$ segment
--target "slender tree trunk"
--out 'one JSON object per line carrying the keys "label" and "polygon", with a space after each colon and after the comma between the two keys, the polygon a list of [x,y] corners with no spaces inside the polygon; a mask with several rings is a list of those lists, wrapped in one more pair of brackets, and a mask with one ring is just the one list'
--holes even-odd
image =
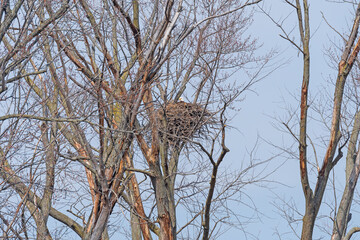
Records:
{"label": "slender tree trunk", "polygon": [[[331,170],[343,156],[341,149],[344,145],[338,148],[338,156],[334,157],[341,136],[340,131],[341,110],[346,79],[351,69],[360,49],[360,40],[355,44],[359,25],[360,15],[360,3],[356,12],[356,16],[351,34],[347,42],[339,64],[339,70],[336,82],[333,104],[333,110],[330,134],[330,139],[322,165],[318,170],[318,176],[314,192],[310,186],[308,177],[307,164],[308,161],[306,151],[307,128],[308,90],[310,75],[310,61],[309,42],[310,38],[309,13],[308,4],[306,0],[302,0],[303,4],[304,18],[302,16],[302,8],[299,0],[296,0],[297,13],[298,17],[300,37],[303,44],[302,52],[304,57],[303,81],[301,93],[301,105],[299,147],[299,152],[301,181],[306,203],[306,209],[303,221],[302,233],[301,240],[311,240],[316,218],[321,205],[322,200],[328,180],[329,174]],[[346,220],[342,219],[342,224]],[[348,211],[347,207],[343,210]],[[344,212],[345,216],[348,214]]]}
{"label": "slender tree trunk", "polygon": [[360,157],[360,151],[358,151],[355,163],[348,179],[347,180],[346,186],[336,215],[335,218],[331,240],[339,240],[344,238],[346,234],[347,225],[349,217],[349,213],[351,206],[352,201],[355,188],[359,177]]}

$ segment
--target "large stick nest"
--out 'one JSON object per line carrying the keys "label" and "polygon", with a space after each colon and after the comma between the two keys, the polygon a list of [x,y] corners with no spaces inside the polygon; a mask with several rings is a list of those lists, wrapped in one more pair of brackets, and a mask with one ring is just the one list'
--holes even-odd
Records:
{"label": "large stick nest", "polygon": [[211,113],[198,104],[189,103],[183,102],[172,102],[157,110],[157,116],[160,136],[163,140],[167,139],[170,144],[174,144],[191,139],[198,137],[202,137],[209,132],[208,130],[208,126],[214,124],[214,120]]}

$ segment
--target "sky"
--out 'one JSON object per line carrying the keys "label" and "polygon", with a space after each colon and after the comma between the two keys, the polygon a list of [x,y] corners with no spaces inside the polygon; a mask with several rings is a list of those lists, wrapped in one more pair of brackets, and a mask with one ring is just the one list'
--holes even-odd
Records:
{"label": "sky", "polygon": [[[302,78],[302,57],[292,45],[278,35],[282,32],[270,19],[261,12],[259,8],[255,8],[254,22],[250,30],[253,36],[257,36],[262,46],[258,51],[265,53],[274,50],[278,53],[272,60],[272,65],[268,70],[275,69],[272,73],[254,86],[252,92],[248,92],[245,99],[240,105],[241,110],[231,124],[239,130],[231,130],[228,144],[231,151],[228,157],[231,162],[240,165],[242,161],[247,161],[249,157],[246,153],[256,145],[256,157],[263,160],[273,157],[280,152],[275,146],[283,147],[294,141],[288,135],[278,129],[281,125],[279,120],[284,121],[288,118],[289,109],[296,109],[299,104],[296,99],[300,94],[300,90]],[[275,167],[276,171],[268,178],[275,182],[270,182],[264,187],[251,186],[245,190],[253,199],[260,214],[261,224],[257,222],[251,224],[247,230],[253,233],[260,239],[280,239],[276,234],[277,230],[284,239],[296,239],[286,221],[281,216],[281,212],[276,208],[281,206],[283,202],[294,203],[302,214],[304,207],[304,199],[300,183],[299,164],[296,159],[287,159],[288,155],[284,154],[274,158],[268,167],[270,171]],[[315,96],[325,88],[333,95],[333,86],[327,82],[336,76],[336,71],[330,68],[326,51],[334,43],[340,43],[338,34],[330,28],[326,21],[340,33],[346,33],[352,24],[352,8],[350,4],[338,3],[322,0],[309,1],[310,7],[311,43],[310,41],[311,66],[310,95]],[[286,30],[291,31],[298,43],[298,29],[296,23],[296,13],[282,0],[267,0],[262,7],[276,20],[282,19]],[[246,239],[242,237],[239,238],[239,233],[231,230],[221,237],[221,239]],[[336,168],[337,173],[336,178],[341,186],[344,166],[341,162]],[[318,229],[314,234],[314,238],[324,236],[328,240],[328,236]],[[324,205],[320,211],[320,215],[328,215],[330,210]],[[325,199],[331,201],[331,194],[327,193]],[[301,231],[301,221],[297,230],[299,235]],[[331,231],[333,225],[328,225],[328,230]],[[360,236],[356,236],[352,239],[360,239]],[[317,179],[313,178],[312,183]],[[323,156],[320,151],[319,156]]]}
{"label": "sky", "polygon": [[[226,157],[226,165],[240,167],[249,161],[249,152],[255,147],[255,158],[262,160],[273,158],[269,165],[266,165],[265,173],[275,172],[268,177],[269,181],[262,186],[254,185],[247,186],[244,190],[254,203],[258,212],[258,218],[254,218],[252,224],[248,225],[246,231],[251,233],[259,239],[280,239],[276,234],[277,230],[283,239],[296,239],[287,223],[282,217],[280,210],[276,207],[281,207],[284,201],[288,203],[294,203],[302,214],[304,207],[304,199],[300,183],[298,160],[288,159],[286,154],[276,155],[280,152],[275,146],[285,147],[294,141],[291,137],[278,129],[281,125],[278,119],[285,121],[288,117],[288,109],[297,109],[298,103],[295,98],[299,96],[302,77],[302,57],[292,45],[278,35],[282,32],[275,25],[259,8],[255,8],[253,26],[248,30],[262,45],[258,51],[258,55],[265,55],[273,50],[277,52],[266,71],[269,75],[252,87],[252,91],[247,92],[244,101],[239,104],[240,111],[230,124],[235,128],[229,130],[226,144],[231,151]],[[310,5],[311,39],[311,75],[310,94],[315,95],[325,87],[332,93],[333,87],[327,82],[329,77],[336,77],[336,72],[328,66],[326,51],[331,45],[333,41],[339,42],[339,36],[327,25],[322,16],[323,14],[328,22],[341,33],[347,32],[352,19],[351,8],[349,4],[343,4],[320,0],[309,0]],[[275,19],[285,19],[284,26],[289,31],[293,30],[293,36],[298,39],[295,12],[282,0],[264,0],[263,8]],[[237,229],[232,229],[222,235],[220,239],[246,239]],[[252,210],[242,206],[238,211],[243,211],[245,215],[252,215]],[[324,206],[319,214],[329,214],[329,210]],[[344,165],[340,164],[335,170],[343,172]],[[327,236],[322,232],[317,230],[315,236]],[[353,216],[352,224],[356,223],[359,217]],[[337,178],[341,185],[342,177],[340,173]],[[296,230],[299,234],[301,230],[301,221],[299,226]],[[360,234],[351,240],[360,239]],[[248,239],[255,239],[249,234]],[[245,76],[234,76],[241,78]]]}

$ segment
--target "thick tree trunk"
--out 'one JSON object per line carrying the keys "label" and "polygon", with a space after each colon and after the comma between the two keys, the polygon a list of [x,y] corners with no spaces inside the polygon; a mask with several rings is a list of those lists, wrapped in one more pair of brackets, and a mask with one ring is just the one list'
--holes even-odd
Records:
{"label": "thick tree trunk", "polygon": [[156,176],[152,177],[152,181],[155,191],[158,215],[158,221],[160,225],[160,233],[159,240],[176,240],[176,222],[175,205],[172,201],[169,190],[161,173],[160,167],[158,164],[154,166],[156,170]]}
{"label": "thick tree trunk", "polygon": [[[146,215],[144,209],[139,188],[138,182],[137,181],[135,173],[131,178],[129,182],[128,186],[130,190],[130,194],[132,199],[132,203],[136,212],[138,216],[137,216],[131,212],[131,223],[132,235],[132,239],[142,239],[141,236],[141,232],[144,239],[145,240],[152,240],[148,223],[146,219]],[[127,163],[127,167],[133,168],[133,163],[128,154],[126,152],[125,157],[125,159]],[[129,171],[129,174],[133,174],[135,172]]]}
{"label": "thick tree trunk", "polygon": [[156,185],[156,197],[158,213],[158,219],[160,226],[160,233],[159,240],[175,240],[176,238],[176,230],[175,209],[170,206],[174,206],[175,205],[170,203],[166,188],[163,179],[156,179],[157,184]]}
{"label": "thick tree trunk", "polygon": [[130,213],[131,227],[131,232],[132,240],[142,240],[141,230],[140,225],[139,218],[132,212]]}
{"label": "thick tree trunk", "polygon": [[106,203],[106,206],[104,203],[104,206],[101,211],[99,218],[98,218],[93,231],[90,238],[88,239],[93,240],[99,240],[103,234],[104,231],[107,225],[108,219],[111,213],[111,207],[109,203]]}
{"label": "thick tree trunk", "polygon": [[316,216],[316,212],[314,208],[310,205],[308,206],[307,206],[305,214],[303,218],[303,224],[302,229],[301,240],[310,240],[312,239],[313,231],[315,224]]}

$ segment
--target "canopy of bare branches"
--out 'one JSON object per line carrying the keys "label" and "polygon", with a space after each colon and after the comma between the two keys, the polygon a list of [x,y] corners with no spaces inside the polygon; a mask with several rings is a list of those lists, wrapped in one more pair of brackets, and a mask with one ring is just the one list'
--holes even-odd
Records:
{"label": "canopy of bare branches", "polygon": [[[239,213],[231,212],[226,201],[242,202],[239,196],[245,184],[241,177],[248,174],[253,165],[246,170],[238,168],[218,182],[217,173],[226,171],[221,164],[229,150],[226,145],[227,118],[236,112],[231,110],[243,93],[259,80],[259,73],[269,60],[268,56],[258,56],[255,52],[258,46],[256,39],[250,35],[253,7],[262,0],[216,0],[212,1],[154,0],[73,0],[44,1],[40,0],[2,0],[0,7],[0,138],[0,199],[6,206],[0,205],[0,230],[3,238],[66,239],[76,237],[93,240],[126,237],[138,240],[188,238],[217,238],[223,225],[230,226],[234,221],[244,226]],[[173,102],[180,96],[185,96],[193,103]],[[241,80],[235,81],[235,73],[244,75]],[[185,217],[177,218],[177,211],[183,212]],[[194,159],[187,165],[189,158]]]}
{"label": "canopy of bare branches", "polygon": [[[279,30],[281,39],[292,45],[302,62],[298,75],[294,74],[286,81],[298,81],[296,86],[301,86],[295,108],[281,126],[291,138],[290,147],[278,147],[274,157],[287,155],[298,163],[300,184],[305,201],[305,209],[298,211],[295,206],[284,201],[285,209],[275,205],[287,219],[291,230],[301,240],[311,240],[317,228],[322,205],[328,207],[326,232],[332,240],[347,240],[360,231],[357,225],[351,225],[352,207],[356,199],[356,185],[360,175],[360,96],[359,92],[360,6],[358,1],[333,1],[351,5],[349,12],[353,11],[351,26],[345,34],[335,31],[340,37],[340,44],[328,52],[335,70],[332,92],[317,107],[311,95],[313,67],[311,42],[317,30],[311,30],[311,3],[306,0],[284,0],[284,4],[291,9],[286,17],[278,21],[263,6],[262,0],[38,0],[0,0],[0,239],[75,239],[90,240],[131,239],[135,240],[218,239],[229,229],[240,233],[237,239],[256,239],[257,235],[248,231],[248,224],[261,222],[261,216],[253,200],[249,186],[265,186],[272,181],[268,177],[278,169],[272,158],[254,157],[254,150],[228,160],[231,149],[228,138],[230,129],[238,138],[230,140],[236,147],[238,140],[248,141],[247,137],[236,133],[246,127],[241,123],[232,128],[232,119],[246,102],[245,94],[257,83],[275,69],[280,68],[277,63],[268,68],[274,52],[258,54],[261,45],[253,35],[262,30],[252,28],[254,13],[260,10]],[[342,161],[346,164],[342,189],[335,188],[335,166]],[[311,125],[312,120],[323,127],[321,136],[317,135],[318,128]],[[332,190],[334,195],[329,202],[325,195]],[[183,95],[189,102],[177,101]]]}

